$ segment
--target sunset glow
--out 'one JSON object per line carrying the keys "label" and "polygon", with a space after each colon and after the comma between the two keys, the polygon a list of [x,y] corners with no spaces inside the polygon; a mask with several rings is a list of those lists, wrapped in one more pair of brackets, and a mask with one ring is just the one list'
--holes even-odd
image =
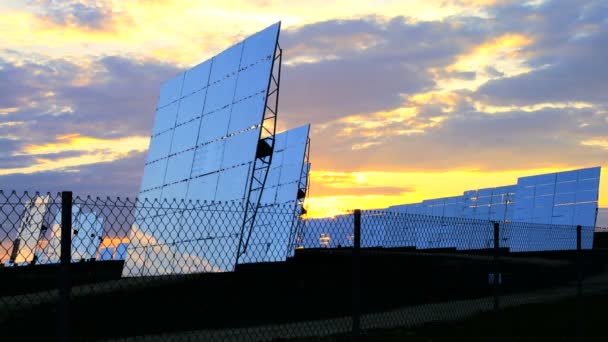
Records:
{"label": "sunset glow", "polygon": [[[554,1],[532,2],[481,0],[419,1],[314,1],[305,3],[277,1],[90,1],[8,1],[0,5],[0,71],[4,86],[0,91],[1,186],[28,189],[42,176],[63,189],[73,186],[53,181],[65,173],[96,175],[96,168],[103,168],[93,188],[133,196],[137,193],[161,82],[212,56],[249,35],[277,21],[282,21],[281,44],[284,54],[278,130],[311,122],[311,188],[307,202],[310,216],[352,208],[379,208],[431,198],[461,194],[464,190],[512,184],[521,176],[592,166],[608,167],[608,108],[604,76],[608,28],[605,22],[590,14],[602,9]],[[608,206],[608,181],[605,170],[601,180],[600,206]],[[86,190],[91,178],[73,177]],[[565,7],[572,15],[562,16]]]}

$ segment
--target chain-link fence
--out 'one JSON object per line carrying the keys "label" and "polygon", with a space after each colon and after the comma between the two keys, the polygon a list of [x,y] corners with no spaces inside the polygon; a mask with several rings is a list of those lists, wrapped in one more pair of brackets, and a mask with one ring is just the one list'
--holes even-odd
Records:
{"label": "chain-link fence", "polygon": [[[0,192],[0,338],[7,341],[51,340],[250,341],[291,341],[392,340],[417,341],[480,340],[591,340],[602,324],[595,324],[595,308],[608,300],[607,253],[602,249],[605,233],[594,227],[553,225],[406,214],[380,210],[331,210],[328,217],[309,217],[295,203],[259,207],[253,225],[247,225],[241,202],[200,202],[110,198],[74,197],[68,192],[56,194]],[[553,329],[546,327],[550,317]]]}

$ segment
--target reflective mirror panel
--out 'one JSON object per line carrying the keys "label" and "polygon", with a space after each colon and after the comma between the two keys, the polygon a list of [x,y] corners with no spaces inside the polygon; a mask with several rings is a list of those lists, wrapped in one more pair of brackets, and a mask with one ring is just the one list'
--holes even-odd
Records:
{"label": "reflective mirror panel", "polygon": [[207,90],[207,94],[204,107],[203,114],[208,114],[221,109],[232,105],[234,98],[234,94],[236,86],[236,77],[230,77],[210,85]]}
{"label": "reflective mirror panel", "polygon": [[184,78],[184,73],[180,73],[180,74],[162,83],[160,89],[160,93],[157,108],[161,108],[165,106],[178,100],[181,96],[181,91]]}
{"label": "reflective mirror panel", "polygon": [[218,172],[191,179],[189,183],[189,187],[187,197],[187,199],[191,200],[208,201],[214,201],[219,177],[219,173]]}
{"label": "reflective mirror panel", "polygon": [[153,128],[152,135],[155,135],[168,130],[174,128],[178,109],[180,103],[176,102],[168,105],[164,107],[157,109]]}
{"label": "reflective mirror panel", "polygon": [[170,201],[174,199],[180,201],[185,198],[188,188],[188,181],[183,181],[181,182],[167,185],[162,188],[162,198]]}
{"label": "reflective mirror panel", "polygon": [[259,124],[262,120],[264,112],[266,97],[262,94],[258,94],[234,104],[232,108],[228,130],[228,133],[233,133],[238,132]]}
{"label": "reflective mirror panel", "polygon": [[189,178],[191,173],[192,165],[194,157],[194,150],[189,150],[169,157],[167,167],[165,178],[165,184],[170,184],[176,182],[185,180]]}
{"label": "reflective mirror panel", "polygon": [[239,68],[240,64],[241,56],[243,48],[243,43],[239,43],[229,48],[213,58],[209,83],[211,85],[218,81],[225,80],[227,77],[232,78]]}
{"label": "reflective mirror panel", "polygon": [[228,132],[228,128],[231,117],[231,107],[227,107],[227,108],[202,116],[202,121],[200,127],[198,143],[199,145],[214,141],[221,138],[226,136]]}
{"label": "reflective mirror panel", "polygon": [[225,140],[220,140],[199,147],[196,149],[194,163],[192,169],[192,176],[196,177],[210,173],[219,171],[224,153]]}
{"label": "reflective mirror panel", "polygon": [[154,188],[162,186],[163,184],[167,163],[167,158],[148,164],[144,165],[144,173],[142,178],[141,187],[141,191],[143,191]]}
{"label": "reflective mirror panel", "polygon": [[224,170],[220,173],[215,199],[217,201],[232,201],[236,200],[241,201],[246,197],[247,185],[249,179],[248,175],[250,171],[250,164],[244,165]]}
{"label": "reflective mirror panel", "polygon": [[210,59],[186,71],[183,86],[182,93],[183,97],[198,91],[204,88],[208,85],[210,71],[211,70],[212,60]]}
{"label": "reflective mirror panel", "polygon": [[235,102],[255,94],[261,94],[265,95],[269,85],[272,66],[272,59],[266,59],[248,67],[240,72],[238,78],[235,94]]}
{"label": "reflective mirror panel", "polygon": [[173,138],[171,144],[171,155],[187,150],[196,148],[197,141],[200,121],[194,120],[176,127],[174,130]]}
{"label": "reflective mirror panel", "polygon": [[270,59],[274,57],[274,53],[280,29],[280,23],[277,23],[253,35],[244,41],[244,46],[242,56],[241,65],[244,67],[254,64],[263,59]]}
{"label": "reflective mirror panel", "polygon": [[205,101],[206,91],[199,91],[189,95],[185,97],[180,100],[177,118],[176,125],[179,125],[192,120],[201,116],[202,114],[204,103]]}
{"label": "reflective mirror panel", "polygon": [[173,130],[170,130],[163,133],[154,136],[150,139],[150,143],[147,158],[147,163],[151,162],[156,161],[160,159],[168,157],[170,153],[171,143],[173,136]]}
{"label": "reflective mirror panel", "polygon": [[226,140],[223,158],[221,165],[221,169],[225,169],[246,163],[250,163],[254,160],[256,151],[257,143],[260,134],[259,129],[254,129],[236,135],[227,139]]}

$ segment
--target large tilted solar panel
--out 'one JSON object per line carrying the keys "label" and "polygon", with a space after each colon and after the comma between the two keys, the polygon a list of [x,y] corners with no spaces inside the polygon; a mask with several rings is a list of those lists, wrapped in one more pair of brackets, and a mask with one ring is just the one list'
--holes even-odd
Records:
{"label": "large tilted solar panel", "polygon": [[304,189],[300,189],[301,185],[300,181],[303,177],[307,178],[309,170],[307,166],[306,154],[309,137],[310,125],[306,125],[275,135],[275,145],[272,160],[262,195],[261,206],[257,213],[254,228],[250,237],[246,253],[241,256],[239,263],[283,261],[289,256],[289,247],[295,245],[288,239],[292,236],[296,238],[292,233],[296,227],[299,216],[298,199],[299,191],[307,191],[304,183]]}
{"label": "large tilted solar panel", "polygon": [[[266,104],[266,100],[280,27],[279,22],[259,32],[208,60],[162,84],[146,165],[144,170],[139,197],[159,200],[228,201],[245,202]],[[127,276],[208,271],[229,271],[234,269],[239,235],[245,211],[234,211],[231,218],[210,215],[202,218],[204,226],[209,228],[207,232],[182,231],[180,220],[189,216],[185,211],[198,209],[183,205],[156,212],[139,207],[133,227],[123,275]],[[188,264],[188,270],[181,268],[183,264]],[[221,254],[217,246],[222,246]]]}

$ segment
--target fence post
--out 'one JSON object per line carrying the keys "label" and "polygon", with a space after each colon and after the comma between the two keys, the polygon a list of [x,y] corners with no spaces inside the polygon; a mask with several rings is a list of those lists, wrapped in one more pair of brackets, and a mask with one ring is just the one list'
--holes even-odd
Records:
{"label": "fence post", "polygon": [[360,330],[360,300],[361,302],[360,293],[360,270],[361,266],[360,261],[360,244],[361,222],[361,210],[357,208],[354,212],[354,222],[352,262],[353,269],[352,270],[352,342],[359,342]]}
{"label": "fence post", "polygon": [[[495,329],[498,329],[500,326],[500,316],[499,312],[500,308],[499,304],[500,286],[500,265],[499,261],[500,247],[500,229],[499,222],[494,222],[493,226],[494,246],[493,266],[494,270],[493,281],[493,294],[494,300],[493,307],[495,314]],[[497,340],[500,340],[499,336],[499,332],[497,330]]]}
{"label": "fence post", "polygon": [[70,273],[71,253],[72,219],[72,192],[65,191],[61,193],[62,198],[61,217],[61,240],[59,274],[58,327],[58,340],[61,342],[66,342],[70,340],[70,318],[69,313],[71,285]]}
{"label": "fence post", "polygon": [[577,289],[576,312],[576,341],[583,341],[582,320],[583,320],[582,313],[582,285],[583,273],[582,250],[582,226],[577,224],[576,231],[576,250],[577,248],[576,257],[577,279]]}

